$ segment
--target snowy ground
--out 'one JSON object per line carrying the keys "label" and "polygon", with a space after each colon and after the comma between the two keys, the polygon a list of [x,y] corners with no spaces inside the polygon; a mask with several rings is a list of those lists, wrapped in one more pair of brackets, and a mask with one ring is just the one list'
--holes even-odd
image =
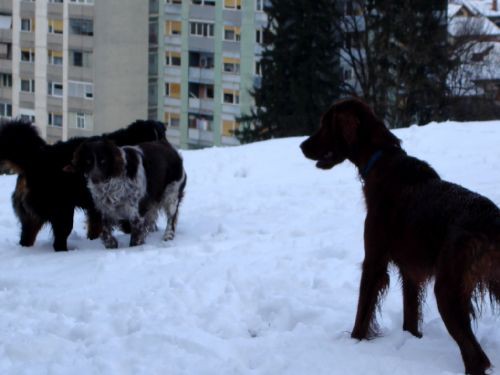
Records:
{"label": "snowy ground", "polygon": [[[242,147],[183,152],[188,178],[187,194],[181,212],[176,240],[167,244],[160,242],[160,232],[150,235],[145,246],[126,249],[127,235],[118,236],[123,249],[113,251],[105,250],[100,242],[86,240],[82,214],[78,213],[69,243],[76,250],[65,253],[53,253],[51,232],[45,228],[32,249],[18,247],[19,227],[9,201],[16,177],[0,177],[0,307],[0,374],[74,374],[214,375],[227,374],[275,375],[280,374],[460,374],[463,367],[458,348],[447,332],[437,312],[433,294],[429,293],[424,309],[424,338],[419,340],[402,331],[402,303],[396,275],[391,273],[392,285],[383,305],[380,319],[383,336],[370,342],[357,342],[348,337],[354,321],[363,249],[362,240],[364,209],[359,180],[353,167],[346,163],[327,172],[314,169],[314,163],[305,159],[298,148],[302,137],[260,143]],[[500,205],[500,126],[499,122],[471,124],[434,124],[397,131],[408,152],[429,161],[443,177],[484,194]],[[500,317],[487,309],[475,327],[478,339],[496,368],[493,373],[500,374]]]}

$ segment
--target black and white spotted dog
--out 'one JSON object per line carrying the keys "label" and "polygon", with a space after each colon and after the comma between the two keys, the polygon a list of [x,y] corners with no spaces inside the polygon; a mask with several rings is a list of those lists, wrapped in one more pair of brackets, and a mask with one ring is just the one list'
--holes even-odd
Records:
{"label": "black and white spotted dog", "polygon": [[75,152],[72,164],[75,171],[84,175],[96,207],[103,215],[103,229],[101,237],[106,248],[118,248],[118,242],[112,234],[113,228],[123,221],[128,221],[131,231],[130,246],[135,246],[143,244],[149,228],[154,227],[159,211],[163,209],[167,217],[167,224],[163,238],[165,241],[173,239],[177,221],[179,206],[182,199],[187,178],[183,166],[182,160],[178,152],[166,141],[159,141],[142,143],[136,146],[129,146],[119,147],[109,140],[83,143]]}

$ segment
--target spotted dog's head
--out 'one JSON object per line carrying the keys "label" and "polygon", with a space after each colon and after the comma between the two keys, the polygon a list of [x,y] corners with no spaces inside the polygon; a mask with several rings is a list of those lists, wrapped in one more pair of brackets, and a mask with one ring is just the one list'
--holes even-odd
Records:
{"label": "spotted dog's head", "polygon": [[95,184],[101,183],[113,177],[118,177],[123,173],[125,162],[120,148],[110,141],[105,140],[100,141],[84,142],[75,151],[71,167],[64,168],[67,172],[72,170],[83,175],[88,179]]}

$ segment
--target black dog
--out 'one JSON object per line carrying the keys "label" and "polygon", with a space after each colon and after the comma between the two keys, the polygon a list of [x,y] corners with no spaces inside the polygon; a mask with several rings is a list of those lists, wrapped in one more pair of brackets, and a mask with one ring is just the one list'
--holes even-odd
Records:
{"label": "black dog", "polygon": [[362,180],[367,209],[364,234],[365,252],[357,313],[352,338],[366,339],[376,334],[375,312],[379,299],[389,282],[387,267],[390,262],[399,267],[402,283],[404,320],[403,329],[418,337],[422,336],[419,326],[421,322],[421,305],[425,282],[435,276],[435,294],[440,314],[450,334],[459,345],[467,374],[482,375],[490,366],[490,362],[472,333],[470,317],[475,317],[472,301],[479,302],[489,290],[491,302],[500,303],[500,209],[488,199],[457,185],[444,181],[427,163],[407,155],[396,138],[363,102],[356,100],[346,100],[333,105],[322,117],[320,129],[300,146],[306,157],[317,161],[317,168],[329,169],[347,159],[357,166]]}
{"label": "black dog", "polygon": [[130,246],[135,246],[143,244],[148,230],[156,220],[159,211],[162,207],[168,220],[163,239],[169,240],[174,238],[179,206],[182,199],[186,182],[186,177],[181,157],[173,147],[166,141],[162,141],[142,143],[137,146],[131,146],[119,147],[111,141],[105,141],[84,142],[77,150],[72,163],[73,169],[80,175],[84,175],[96,207],[103,215],[103,228],[101,237],[106,248],[117,248],[119,242],[112,236],[113,227],[123,221],[129,222],[131,230]]}
{"label": "black dog", "polygon": [[[0,160],[6,163],[19,174],[15,190],[12,197],[14,210],[22,225],[20,244],[24,246],[32,246],[41,227],[46,223],[51,223],[54,236],[53,246],[56,251],[67,250],[67,239],[73,227],[73,214],[76,206],[86,210],[88,221],[87,235],[91,239],[98,237],[101,231],[101,215],[96,211],[90,194],[82,177],[76,175],[63,172],[63,168],[71,162],[74,152],[79,145],[89,138],[79,137],[49,145],[39,136],[35,126],[22,121],[12,121],[0,124]],[[125,129],[121,129],[102,137],[116,140],[120,144],[134,144],[150,140],[165,139],[165,126],[159,122],[138,120]],[[93,137],[90,139],[98,139],[101,137]]]}

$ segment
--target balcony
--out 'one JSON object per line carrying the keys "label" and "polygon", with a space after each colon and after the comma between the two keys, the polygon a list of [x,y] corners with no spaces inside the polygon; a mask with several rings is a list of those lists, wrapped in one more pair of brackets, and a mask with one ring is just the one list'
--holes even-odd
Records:
{"label": "balcony", "polygon": [[12,62],[11,58],[0,58],[0,71],[4,72],[5,73],[11,73],[12,71]]}
{"label": "balcony", "polygon": [[171,14],[180,15],[182,10],[182,4],[166,4],[164,10],[166,14]]}
{"label": "balcony", "polygon": [[214,69],[208,69],[202,68],[190,67],[189,70],[189,81],[193,82],[204,83],[209,83],[213,84],[214,80]]}
{"label": "balcony", "polygon": [[20,69],[20,74],[26,77],[34,77],[35,65],[34,63],[30,62],[23,62],[21,61],[19,65]]}
{"label": "balcony", "polygon": [[49,64],[47,66],[47,73],[48,77],[54,80],[62,81],[63,72],[63,68],[62,70],[63,65],[59,65]]}
{"label": "balcony", "polygon": [[181,73],[181,68],[176,66],[166,66],[164,72],[165,75],[168,76],[176,77],[180,77]]}
{"label": "balcony", "polygon": [[164,101],[164,105],[166,106],[170,106],[176,108],[180,108],[181,104],[181,99],[177,98],[167,97],[165,97]]}
{"label": "balcony", "polygon": [[222,81],[226,83],[238,83],[238,85],[241,81],[241,76],[238,74],[227,74],[227,73],[222,75]]}
{"label": "balcony", "polygon": [[49,18],[53,18],[55,17],[62,18],[63,13],[64,5],[63,3],[48,3],[47,6],[47,11]]}
{"label": "balcony", "polygon": [[[80,35],[76,35],[70,34],[69,37],[68,45],[70,49],[72,48],[84,50],[92,50],[93,48],[93,38],[92,36]],[[53,34],[60,37],[62,42],[62,35]]]}
{"label": "balcony", "polygon": [[0,39],[2,42],[3,43],[11,43],[12,41],[12,29],[1,29],[0,27]]}
{"label": "balcony", "polygon": [[176,45],[181,45],[181,36],[179,35],[172,35],[168,36],[165,36],[164,41],[165,44]]}
{"label": "balcony", "polygon": [[190,129],[192,128],[188,129],[188,142],[195,145],[200,146],[209,147],[207,146],[211,146],[215,143],[214,142],[213,132],[196,129]]}
{"label": "balcony", "polygon": [[215,102],[211,99],[210,99],[189,98],[189,109],[203,113],[213,113],[214,103]]}
{"label": "balcony", "polygon": [[239,105],[235,104],[223,104],[222,108],[222,112],[226,114],[230,114],[235,116],[236,117],[242,116],[241,115],[241,110]]}
{"label": "balcony", "polygon": [[2,101],[9,100],[7,101],[12,101],[12,88],[10,87],[3,87],[1,88],[0,89],[0,98]]}

